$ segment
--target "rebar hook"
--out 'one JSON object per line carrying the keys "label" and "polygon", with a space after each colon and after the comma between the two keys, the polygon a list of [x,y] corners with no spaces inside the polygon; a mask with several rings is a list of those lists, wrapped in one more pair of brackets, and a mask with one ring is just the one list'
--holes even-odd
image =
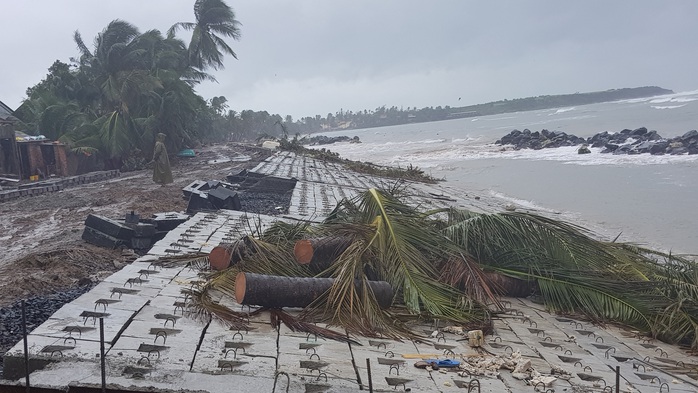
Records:
{"label": "rebar hook", "polygon": [[285,375],[286,377],[286,393],[288,393],[288,390],[291,386],[291,378],[286,371],[277,371],[275,376],[274,374],[274,387],[271,391],[271,393],[274,393],[276,390],[276,381],[279,377],[279,375]]}

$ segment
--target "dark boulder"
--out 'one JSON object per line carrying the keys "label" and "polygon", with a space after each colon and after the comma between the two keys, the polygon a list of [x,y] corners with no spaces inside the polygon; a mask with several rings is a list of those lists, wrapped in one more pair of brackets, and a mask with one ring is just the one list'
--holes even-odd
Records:
{"label": "dark boulder", "polygon": [[662,139],[662,137],[658,134],[656,130],[652,130],[645,134],[644,136],[645,140],[653,141]]}
{"label": "dark boulder", "polygon": [[607,143],[605,146],[605,149],[611,152],[612,152],[618,149],[620,146],[616,144],[611,143]]}
{"label": "dark boulder", "polygon": [[641,127],[634,130],[630,133],[630,135],[635,136],[641,136],[645,135],[648,131],[646,127]]}
{"label": "dark boulder", "polygon": [[634,153],[630,153],[633,151],[632,146],[633,145],[625,144],[627,145],[622,145],[613,151],[613,154],[632,154]]}
{"label": "dark boulder", "polygon": [[635,145],[634,144],[632,150],[634,151],[633,155],[634,154],[648,153],[649,151],[652,146],[651,142],[645,141]]}
{"label": "dark boulder", "polygon": [[578,154],[590,154],[591,152],[591,151],[586,144],[583,144],[578,150]]}
{"label": "dark boulder", "polygon": [[693,139],[698,139],[698,131],[696,130],[692,130],[687,132],[679,138],[685,143]]}
{"label": "dark boulder", "polygon": [[666,150],[669,146],[669,142],[667,141],[660,141],[652,143],[649,149],[649,153],[653,155],[658,155],[665,154]]}

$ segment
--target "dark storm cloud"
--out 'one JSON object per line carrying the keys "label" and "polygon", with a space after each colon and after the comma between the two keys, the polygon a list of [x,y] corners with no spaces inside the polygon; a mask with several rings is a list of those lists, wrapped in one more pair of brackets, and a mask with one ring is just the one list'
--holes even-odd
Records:
{"label": "dark storm cloud", "polygon": [[[242,41],[231,43],[240,60],[226,59],[226,69],[214,73],[220,84],[205,83],[197,89],[203,96],[226,95],[233,110],[252,109],[301,116],[346,110],[373,109],[381,105],[414,106],[461,105],[505,98],[656,84],[679,91],[698,88],[694,73],[698,32],[694,25],[698,2],[606,1],[567,2],[553,1],[424,1],[400,0],[368,1],[285,0],[265,1],[229,1],[242,25]],[[88,43],[111,19],[122,18],[144,30],[155,28],[165,31],[173,22],[193,20],[192,2],[176,0],[118,1],[57,0],[40,2],[6,2],[3,6],[4,20],[1,25],[3,60],[0,64],[1,100],[17,107],[27,87],[39,81],[55,58],[66,61],[77,53],[71,35],[78,28]]]}

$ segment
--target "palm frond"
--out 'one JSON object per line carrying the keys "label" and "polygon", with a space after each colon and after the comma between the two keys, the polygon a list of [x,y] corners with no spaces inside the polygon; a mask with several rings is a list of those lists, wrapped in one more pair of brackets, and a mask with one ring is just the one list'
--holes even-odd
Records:
{"label": "palm frond", "polygon": [[356,345],[361,345],[360,343],[350,338],[346,335],[326,328],[323,328],[312,323],[307,322],[292,316],[292,315],[278,309],[269,309],[272,327],[273,326],[278,329],[282,323],[293,332],[301,332],[315,335],[315,336]]}
{"label": "palm frond", "polygon": [[600,275],[594,272],[587,272],[578,276],[579,272],[532,272],[524,273],[517,271],[502,269],[497,269],[502,273],[526,279],[533,279],[537,281],[543,300],[547,307],[556,312],[569,313],[580,313],[598,323],[619,322],[649,331],[653,324],[647,316],[650,310],[651,286],[644,282],[619,282]]}

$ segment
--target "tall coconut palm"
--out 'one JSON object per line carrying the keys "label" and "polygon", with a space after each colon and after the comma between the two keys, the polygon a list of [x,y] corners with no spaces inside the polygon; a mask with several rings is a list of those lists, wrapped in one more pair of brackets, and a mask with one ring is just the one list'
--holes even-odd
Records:
{"label": "tall coconut palm", "polygon": [[79,32],[75,32],[74,39],[81,53],[79,61],[80,71],[90,76],[100,92],[99,100],[92,109],[97,117],[94,124],[99,128],[100,150],[114,161],[113,165],[117,166],[120,157],[135,146],[141,145],[143,132],[140,125],[143,121],[138,118],[145,115],[139,112],[148,100],[157,95],[156,91],[162,88],[162,82],[151,73],[152,61],[149,50],[155,41],[162,40],[160,33],[152,30],[141,35],[135,26],[120,20],[114,20],[96,37],[94,50],[90,51],[84,43]]}
{"label": "tall coconut palm", "polygon": [[194,11],[196,22],[180,22],[173,25],[168,31],[168,35],[173,36],[180,28],[193,32],[188,48],[189,60],[190,65],[202,71],[210,67],[214,69],[224,69],[223,58],[224,54],[228,54],[237,59],[237,56],[231,47],[225,42],[224,38],[240,39],[240,29],[241,23],[235,19],[235,12],[222,0],[197,0],[194,5]]}

